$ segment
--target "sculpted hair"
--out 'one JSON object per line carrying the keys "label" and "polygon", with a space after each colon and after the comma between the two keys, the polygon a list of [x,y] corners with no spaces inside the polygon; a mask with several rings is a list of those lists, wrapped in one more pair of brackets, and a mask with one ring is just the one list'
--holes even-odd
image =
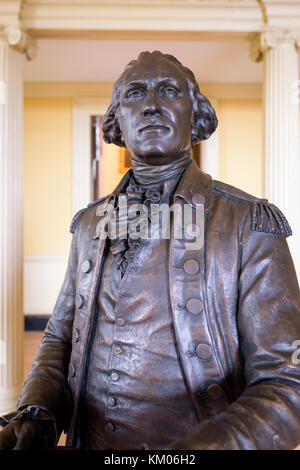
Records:
{"label": "sculpted hair", "polygon": [[113,87],[112,100],[103,118],[103,140],[108,143],[113,143],[121,147],[126,147],[119,123],[119,110],[123,79],[125,72],[146,56],[153,55],[160,55],[174,63],[185,75],[189,92],[192,108],[191,125],[192,129],[191,134],[191,144],[194,145],[210,137],[217,127],[218,121],[215,112],[207,98],[201,94],[198,84],[192,71],[180,63],[174,56],[162,53],[158,51],[150,52],[146,51],[141,53],[136,60],[129,62],[124,71],[115,83]]}

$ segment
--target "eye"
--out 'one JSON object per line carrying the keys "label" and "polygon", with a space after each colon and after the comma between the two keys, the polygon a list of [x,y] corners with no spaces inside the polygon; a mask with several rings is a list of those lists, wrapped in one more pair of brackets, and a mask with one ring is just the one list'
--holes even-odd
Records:
{"label": "eye", "polygon": [[126,94],[126,100],[129,101],[133,101],[144,97],[145,95],[145,91],[141,89],[130,89]]}
{"label": "eye", "polygon": [[169,97],[174,97],[178,96],[179,93],[177,89],[173,87],[169,86],[165,87],[164,87],[162,91],[163,95]]}

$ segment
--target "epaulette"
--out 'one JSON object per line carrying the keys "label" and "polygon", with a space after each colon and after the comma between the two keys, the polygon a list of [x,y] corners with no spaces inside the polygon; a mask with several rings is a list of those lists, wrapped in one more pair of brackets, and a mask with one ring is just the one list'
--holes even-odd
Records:
{"label": "epaulette", "polygon": [[284,214],[273,204],[269,203],[267,199],[259,199],[239,189],[227,184],[217,181],[213,182],[214,189],[231,197],[247,201],[251,204],[251,224],[250,226],[252,230],[280,235],[286,237],[292,235],[292,230]]}
{"label": "epaulette", "polygon": [[262,201],[259,202],[255,200],[252,204],[251,217],[251,229],[257,231],[281,235],[281,236],[286,237],[292,235],[292,231],[290,226],[286,218],[280,210],[274,205],[270,203]]}
{"label": "epaulette", "polygon": [[71,223],[70,228],[70,232],[74,234],[77,224],[84,213],[92,207],[97,205],[101,202],[105,200],[108,197],[106,196],[102,198],[87,205],[88,206],[78,211],[74,216]]}

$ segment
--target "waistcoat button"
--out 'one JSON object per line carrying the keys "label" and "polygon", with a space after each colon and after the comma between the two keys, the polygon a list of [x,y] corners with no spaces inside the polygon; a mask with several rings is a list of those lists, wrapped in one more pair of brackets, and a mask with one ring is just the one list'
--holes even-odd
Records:
{"label": "waistcoat button", "polygon": [[76,369],[75,365],[71,362],[69,365],[69,372],[72,378],[73,377],[76,375]]}
{"label": "waistcoat button", "polygon": [[80,309],[83,306],[84,302],[84,298],[79,294],[77,294],[75,298],[75,304],[76,308]]}
{"label": "waistcoat button", "polygon": [[192,259],[188,259],[190,260],[186,260],[183,266],[184,271],[188,274],[192,275],[197,273],[199,269],[199,264],[196,260]]}
{"label": "waistcoat button", "polygon": [[123,349],[121,346],[116,346],[114,349],[114,353],[117,354],[118,354],[122,353]]}
{"label": "waistcoat button", "polygon": [[202,301],[198,298],[190,298],[186,303],[186,307],[187,311],[193,314],[199,314],[203,309],[203,305]]}
{"label": "waistcoat button", "polygon": [[84,273],[88,273],[91,268],[91,262],[89,260],[85,260],[82,264],[81,267],[81,271]]}
{"label": "waistcoat button", "polygon": [[106,430],[109,432],[114,432],[115,430],[115,425],[112,423],[110,422],[106,424]]}
{"label": "waistcoat button", "polygon": [[116,321],[117,325],[120,326],[124,326],[125,322],[125,321],[122,317],[118,317]]}
{"label": "waistcoat button", "polygon": [[201,343],[197,345],[196,350],[196,354],[198,358],[203,360],[207,360],[211,357],[212,353],[212,350],[210,346],[206,344],[202,343]]}
{"label": "waistcoat button", "polygon": [[195,194],[192,196],[192,200],[193,204],[203,204],[205,203],[205,199],[203,195],[199,194]]}
{"label": "waistcoat button", "polygon": [[113,372],[111,375],[111,379],[114,381],[117,381],[119,379],[119,375],[117,373]]}
{"label": "waistcoat button", "polygon": [[114,406],[116,405],[116,399],[112,397],[109,397],[108,400],[108,405],[113,407]]}
{"label": "waistcoat button", "polygon": [[222,387],[218,384],[212,384],[207,388],[207,392],[210,397],[215,400],[219,399],[223,395],[223,391]]}

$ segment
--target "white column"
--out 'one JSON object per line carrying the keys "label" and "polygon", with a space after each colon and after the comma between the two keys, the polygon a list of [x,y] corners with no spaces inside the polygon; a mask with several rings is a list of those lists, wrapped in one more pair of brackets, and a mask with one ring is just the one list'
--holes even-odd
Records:
{"label": "white column", "polygon": [[265,166],[265,194],[269,201],[277,205],[287,218],[293,231],[293,236],[288,239],[299,281],[300,279],[300,174],[299,135],[299,97],[297,91],[299,85],[298,68],[298,55],[297,48],[300,43],[300,31],[276,28],[266,26],[260,36],[260,50],[262,54],[255,59],[264,58],[264,144]]}
{"label": "white column", "polygon": [[0,414],[13,410],[15,407],[23,380],[23,344],[22,340],[24,325],[23,312],[22,279],[23,257],[23,92],[22,67],[23,55],[10,47],[5,38],[0,38],[0,266],[0,406]]}

